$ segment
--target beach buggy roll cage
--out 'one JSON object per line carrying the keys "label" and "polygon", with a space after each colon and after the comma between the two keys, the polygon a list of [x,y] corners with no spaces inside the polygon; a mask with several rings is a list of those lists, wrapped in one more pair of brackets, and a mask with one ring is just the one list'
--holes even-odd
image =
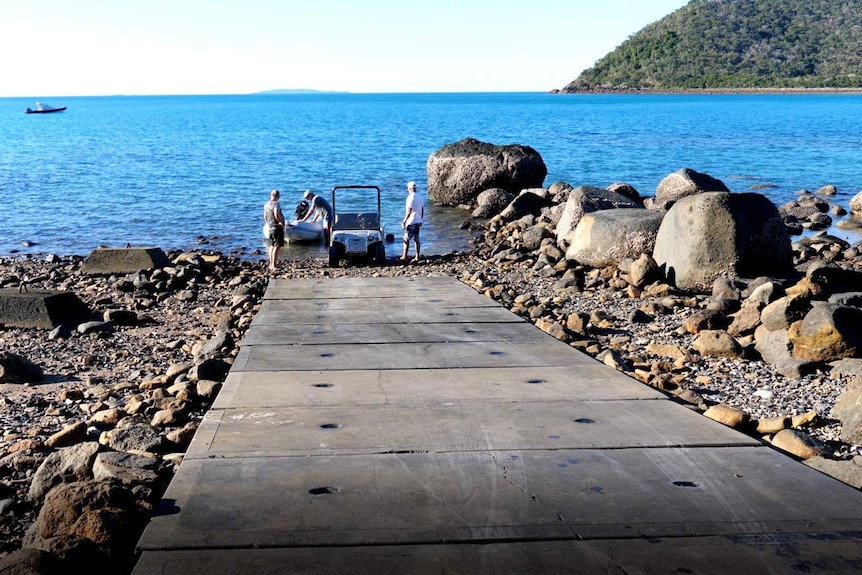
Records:
{"label": "beach buggy roll cage", "polygon": [[[381,225],[380,219],[382,214],[381,191],[378,185],[342,185],[333,187],[331,194],[331,203],[333,214],[332,230],[359,229],[380,229]],[[344,213],[341,218],[337,217],[338,212],[336,202],[336,192],[339,190],[349,190],[347,189],[360,190],[371,190],[375,192],[377,197],[377,209],[376,213],[371,212],[353,213]]]}

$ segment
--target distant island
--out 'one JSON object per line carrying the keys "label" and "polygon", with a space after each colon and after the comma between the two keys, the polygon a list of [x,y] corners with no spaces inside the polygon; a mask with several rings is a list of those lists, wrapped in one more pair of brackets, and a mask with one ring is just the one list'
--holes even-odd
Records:
{"label": "distant island", "polygon": [[263,95],[268,95],[303,94],[346,94],[350,92],[336,91],[325,91],[309,89],[277,89],[271,90],[257,92],[254,94]]}
{"label": "distant island", "polygon": [[693,0],[685,6],[640,30],[562,89],[553,91],[561,93],[604,92],[744,91],[862,90],[862,11],[856,0]]}

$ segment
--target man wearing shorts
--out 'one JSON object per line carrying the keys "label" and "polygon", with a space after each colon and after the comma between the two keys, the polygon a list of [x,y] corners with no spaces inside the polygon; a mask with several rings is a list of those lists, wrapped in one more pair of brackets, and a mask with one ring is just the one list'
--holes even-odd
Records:
{"label": "man wearing shorts", "polygon": [[417,262],[421,259],[420,242],[420,230],[424,217],[424,204],[422,199],[416,192],[416,182],[410,181],[407,185],[408,194],[405,205],[405,216],[402,222],[402,228],[404,229],[403,242],[403,253],[400,261],[407,261],[408,257],[409,245],[412,240],[415,244],[416,252],[413,262]]}
{"label": "man wearing shorts", "polygon": [[279,251],[285,244],[284,229],[285,222],[279,201],[280,199],[280,193],[278,189],[273,189],[270,194],[270,200],[265,203],[263,211],[263,218],[266,226],[265,239],[268,251],[268,264],[270,272],[277,269]]}

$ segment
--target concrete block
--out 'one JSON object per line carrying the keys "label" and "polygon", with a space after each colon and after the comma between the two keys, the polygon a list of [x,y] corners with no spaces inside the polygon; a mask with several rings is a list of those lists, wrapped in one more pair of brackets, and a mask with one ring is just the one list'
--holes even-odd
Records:
{"label": "concrete block", "polygon": [[96,317],[79,298],[72,292],[52,290],[39,290],[19,292],[17,288],[0,289],[0,324],[6,327],[51,329],[59,325],[75,326],[80,323]]}
{"label": "concrete block", "polygon": [[142,271],[158,269],[168,266],[170,262],[165,253],[160,248],[150,247],[131,247],[129,248],[100,248],[92,251],[82,265],[82,271],[87,274],[94,275],[128,274]]}

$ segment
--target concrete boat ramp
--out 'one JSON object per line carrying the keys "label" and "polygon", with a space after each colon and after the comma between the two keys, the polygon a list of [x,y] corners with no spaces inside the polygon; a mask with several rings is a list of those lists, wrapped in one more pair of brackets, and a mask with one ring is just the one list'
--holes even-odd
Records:
{"label": "concrete boat ramp", "polygon": [[140,558],[133,574],[208,575],[471,573],[684,573],[697,574],[862,573],[862,494],[752,438],[718,424],[560,342],[453,278],[415,278],[273,280],[223,388],[199,429],[156,514],[139,541]]}

